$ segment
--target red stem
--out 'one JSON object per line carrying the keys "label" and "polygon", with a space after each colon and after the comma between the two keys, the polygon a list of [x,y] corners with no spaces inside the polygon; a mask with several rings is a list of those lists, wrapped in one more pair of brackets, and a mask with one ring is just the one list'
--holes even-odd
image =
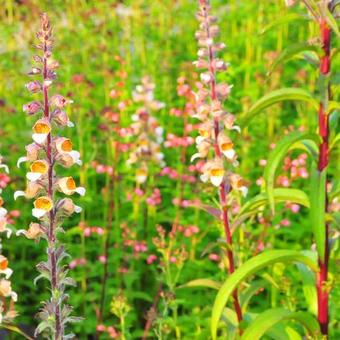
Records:
{"label": "red stem", "polygon": [[[49,214],[49,218],[50,222],[48,232],[48,252],[49,260],[51,267],[51,285],[52,293],[59,289],[58,280],[56,250],[55,220],[54,207]],[[53,169],[54,163],[52,155],[52,137],[50,132],[47,137],[46,152],[47,160],[49,165],[48,174],[48,194],[49,198],[53,201]],[[45,80],[47,79],[47,70],[48,72],[46,54],[47,50],[46,41],[44,44],[43,69],[43,89],[44,111],[44,117],[48,119],[51,124],[49,108],[48,88],[45,84]],[[55,326],[55,340],[60,340],[62,336],[62,329],[60,313],[60,303],[55,301],[54,300]]]}
{"label": "red stem", "polygon": [[[225,184],[223,181],[219,188],[220,202],[223,222],[227,245],[227,249],[226,251],[229,263],[228,271],[231,275],[235,270],[234,257],[232,249],[232,237],[230,228],[229,223],[228,213],[227,198],[227,194],[225,188]],[[215,69],[213,65],[214,55],[213,51],[210,45],[208,46],[209,60],[209,70],[212,76],[212,80],[210,84],[211,94],[211,98],[213,101],[217,99],[216,88],[216,73]],[[218,144],[218,137],[220,130],[219,119],[215,117],[214,122],[214,131],[215,143],[214,145],[215,155],[217,158],[221,158],[222,154]],[[238,297],[237,289],[235,289],[233,293],[234,304],[234,308],[237,315],[238,322],[240,323],[243,319],[242,312]],[[210,39],[210,34],[208,22],[208,14],[204,6],[204,14],[206,21],[206,30],[207,38]]]}
{"label": "red stem", "polygon": [[[329,321],[328,308],[328,304],[329,292],[326,286],[328,275],[329,247],[328,243],[329,239],[329,228],[326,223],[325,230],[325,254],[324,258],[319,257],[318,261],[320,270],[317,276],[316,289],[317,287],[318,315],[318,319],[321,331],[323,335],[328,336],[328,325]],[[319,146],[319,154],[318,169],[321,173],[328,165],[329,148],[328,144],[329,136],[329,118],[327,112],[325,112],[325,103],[321,101],[319,109],[319,134],[322,140],[321,144]],[[331,31],[326,21],[322,19],[320,23],[320,28],[323,52],[323,54],[320,59],[320,76],[327,76],[331,70],[331,58],[330,54],[331,44]],[[327,87],[326,92],[326,101],[329,96],[329,90]],[[326,211],[327,213],[328,199],[326,190]]]}

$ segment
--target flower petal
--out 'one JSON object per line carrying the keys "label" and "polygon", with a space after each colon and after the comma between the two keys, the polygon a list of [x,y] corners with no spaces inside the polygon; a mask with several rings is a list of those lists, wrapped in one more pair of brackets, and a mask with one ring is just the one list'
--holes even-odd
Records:
{"label": "flower petal", "polygon": [[47,212],[47,211],[43,209],[33,208],[32,211],[32,215],[37,218],[40,218],[44,216]]}
{"label": "flower petal", "polygon": [[46,141],[48,134],[41,134],[35,133],[32,135],[32,139],[38,144],[42,144]]}
{"label": "flower petal", "polygon": [[33,172],[28,172],[26,175],[26,176],[28,180],[33,182],[36,181],[42,177],[42,174],[41,173]]}
{"label": "flower petal", "polygon": [[79,195],[84,196],[86,192],[86,189],[83,187],[78,187],[75,189],[75,193],[76,191]]}
{"label": "flower petal", "polygon": [[20,168],[20,164],[27,161],[28,160],[27,157],[20,157],[17,162],[17,167]]}

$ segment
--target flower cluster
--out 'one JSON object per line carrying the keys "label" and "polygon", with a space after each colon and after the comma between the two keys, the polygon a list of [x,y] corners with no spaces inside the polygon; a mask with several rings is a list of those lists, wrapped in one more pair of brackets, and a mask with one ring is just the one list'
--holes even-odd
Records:
{"label": "flower cluster", "polygon": [[42,77],[42,81],[34,80],[25,85],[29,92],[42,94],[43,101],[35,100],[23,106],[23,110],[31,115],[42,113],[41,117],[34,123],[32,136],[33,142],[26,147],[26,155],[18,160],[18,166],[25,161],[30,162],[30,169],[27,175],[27,187],[25,191],[16,191],[15,199],[21,196],[34,199],[32,215],[37,218],[37,222],[32,222],[27,230],[19,230],[17,234],[23,234],[30,239],[45,238],[48,244],[47,250],[48,260],[37,265],[40,274],[38,278],[43,277],[49,279],[51,286],[51,299],[45,303],[39,315],[42,321],[37,328],[36,333],[42,333],[55,339],[60,340],[70,336],[65,335],[65,323],[77,320],[70,316],[71,307],[65,304],[67,296],[64,292],[65,286],[75,284],[67,275],[67,271],[61,264],[62,259],[67,255],[63,246],[59,245],[57,239],[57,232],[62,230],[61,226],[64,218],[74,213],[79,213],[82,209],[75,205],[71,198],[57,198],[55,193],[60,192],[68,196],[77,193],[81,195],[85,195],[85,188],[77,186],[73,177],[58,177],[55,171],[55,164],[68,168],[75,164],[81,165],[80,154],[74,150],[70,139],[52,134],[57,127],[73,127],[65,110],[65,108],[71,101],[58,94],[49,97],[49,91],[56,77],[56,71],[59,65],[52,57],[52,48],[53,44],[52,31],[49,20],[46,14],[41,15],[41,27],[37,34],[38,43],[35,47],[42,53],[33,57],[37,66],[33,67],[29,75]]}
{"label": "flower cluster", "polygon": [[135,103],[141,103],[142,105],[132,117],[134,122],[131,126],[135,142],[131,149],[127,163],[129,165],[136,164],[137,168],[136,173],[136,179],[137,183],[145,183],[148,177],[150,164],[154,164],[163,167],[164,165],[164,155],[161,151],[161,144],[163,141],[163,129],[159,124],[156,118],[152,116],[152,111],[157,111],[163,108],[164,104],[154,99],[154,91],[155,85],[151,82],[149,77],[143,77],[141,85],[138,85],[133,93],[133,99]]}
{"label": "flower cluster", "polygon": [[207,160],[203,168],[203,173],[200,179],[204,182],[210,181],[213,185],[218,187],[224,185],[240,191],[244,194],[248,193],[244,182],[240,176],[227,169],[225,163],[234,166],[238,166],[237,156],[234,148],[234,144],[229,135],[229,131],[233,130],[240,131],[239,127],[235,125],[235,117],[230,113],[226,112],[223,106],[223,102],[230,94],[231,86],[225,83],[217,83],[216,76],[218,72],[225,71],[228,66],[224,61],[216,57],[217,52],[222,51],[226,45],[214,41],[219,32],[219,27],[215,24],[216,18],[210,15],[210,7],[208,1],[200,0],[200,9],[197,16],[200,23],[200,29],[196,32],[196,36],[199,46],[198,57],[198,61],[194,62],[197,68],[202,70],[200,77],[201,82],[198,85],[198,90],[195,94],[196,98],[196,110],[194,117],[200,120],[199,135],[196,139],[197,152],[191,158],[192,161],[197,158],[205,158]]}
{"label": "flower cluster", "polygon": [[[13,271],[8,266],[9,263],[7,258],[4,255],[0,254],[0,324],[4,322],[5,323],[11,322],[16,315],[16,313],[14,310],[14,304],[17,300],[17,294],[12,290],[10,278]],[[3,206],[4,202],[0,195],[0,233],[6,233],[9,238],[11,234],[11,230],[7,226],[8,222],[7,211]],[[4,169],[8,174],[8,167],[2,163],[2,158],[0,155],[0,169]],[[9,307],[6,303],[7,298],[11,298],[10,299]],[[0,250],[2,250],[2,245],[0,241]],[[1,194],[2,189],[1,187],[0,194]]]}

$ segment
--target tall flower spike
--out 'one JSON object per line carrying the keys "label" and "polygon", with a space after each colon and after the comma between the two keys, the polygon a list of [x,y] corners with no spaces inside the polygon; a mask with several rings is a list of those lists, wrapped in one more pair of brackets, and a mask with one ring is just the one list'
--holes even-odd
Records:
{"label": "tall flower spike", "polygon": [[[14,308],[14,304],[17,300],[17,294],[12,290],[10,278],[13,271],[8,266],[8,259],[4,255],[0,254],[0,323],[11,323],[16,315]],[[7,227],[7,210],[3,207],[4,201],[0,195],[0,232],[1,234],[5,233],[9,239],[11,234],[11,230]],[[0,154],[0,169],[4,169],[8,174],[8,166],[2,163],[2,157]],[[10,302],[8,305],[5,301],[10,297]],[[2,243],[0,238],[0,252],[2,249]],[[0,193],[1,195],[1,188]]]}
{"label": "tall flower spike", "polygon": [[134,122],[131,127],[133,135],[135,136],[135,142],[127,161],[128,165],[136,164],[136,180],[139,184],[143,183],[147,180],[149,169],[148,164],[152,163],[162,167],[164,166],[164,156],[161,150],[161,144],[163,141],[163,129],[159,124],[156,118],[152,116],[152,111],[157,111],[163,108],[164,104],[154,99],[154,90],[155,84],[152,83],[149,77],[143,77],[141,85],[138,85],[133,93],[133,98],[134,102],[143,104],[141,106],[132,117]]}
{"label": "tall flower spike", "polygon": [[[223,103],[228,97],[232,86],[224,83],[217,83],[217,73],[225,70],[229,67],[225,62],[217,57],[217,53],[225,48],[224,44],[215,41],[219,31],[215,18],[210,13],[211,8],[208,0],[199,0],[199,11],[196,16],[199,22],[199,29],[196,33],[199,47],[198,54],[199,60],[194,62],[197,68],[201,70],[199,87],[197,93],[195,93],[196,101],[196,110],[194,117],[200,120],[201,124],[199,130],[199,135],[196,139],[197,153],[193,155],[192,160],[199,158],[204,158],[206,162],[202,170],[201,181],[210,183],[219,189],[221,212],[226,238],[227,246],[226,254],[229,262],[229,273],[233,273],[235,267],[232,246],[232,237],[229,225],[227,195],[229,190],[235,190],[245,194],[246,188],[243,181],[239,175],[235,174],[233,169],[238,164],[237,157],[232,140],[228,133],[231,130],[239,131],[239,127],[234,125],[235,118],[232,114],[228,113],[224,110]],[[242,320],[242,313],[238,299],[237,291],[234,291],[234,306],[239,322]]]}
{"label": "tall flower spike", "polygon": [[43,237],[47,242],[47,261],[39,263],[37,267],[40,274],[36,280],[43,277],[49,280],[51,288],[51,298],[45,302],[39,314],[41,321],[36,330],[36,335],[41,334],[49,339],[60,340],[74,337],[65,333],[65,324],[79,320],[70,316],[72,308],[66,304],[67,298],[65,291],[65,286],[74,284],[73,280],[67,276],[67,271],[61,263],[66,254],[63,245],[59,244],[57,237],[58,231],[62,230],[61,226],[64,218],[74,213],[79,213],[82,209],[75,205],[70,198],[56,199],[54,194],[59,191],[69,196],[75,193],[85,195],[85,189],[77,186],[75,180],[71,177],[58,177],[53,166],[57,163],[67,168],[75,164],[81,165],[79,152],[73,150],[72,142],[67,138],[54,135],[56,127],[73,126],[63,108],[72,102],[57,94],[50,97],[49,91],[56,76],[57,62],[52,59],[52,50],[53,42],[51,25],[46,14],[41,15],[41,27],[37,34],[38,43],[35,47],[41,52],[41,56],[35,56],[34,59],[37,64],[28,75],[42,77],[41,81],[35,80],[28,83],[26,87],[29,92],[43,96],[41,101],[35,100],[23,106],[24,111],[31,115],[42,112],[42,116],[34,123],[32,136],[33,142],[26,146],[27,155],[18,159],[18,167],[23,162],[30,162],[30,170],[27,174],[27,191],[18,191],[14,194],[15,199],[20,196],[35,199],[32,214],[38,221],[32,222],[27,230],[19,230],[17,234],[23,234],[29,239],[38,240]]}

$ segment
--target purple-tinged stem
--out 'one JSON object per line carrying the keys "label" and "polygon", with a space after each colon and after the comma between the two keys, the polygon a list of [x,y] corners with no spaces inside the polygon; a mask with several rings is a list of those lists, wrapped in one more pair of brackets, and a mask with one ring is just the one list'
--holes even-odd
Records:
{"label": "purple-tinged stem", "polygon": [[[225,188],[225,184],[226,183],[222,182],[219,188],[219,192],[222,217],[226,239],[227,247],[226,251],[229,263],[228,271],[231,275],[235,270],[234,257],[232,249],[233,242],[232,241],[232,236],[229,223],[228,211],[227,198],[227,194]],[[212,101],[217,100],[216,87],[216,71],[214,67],[214,54],[211,46],[209,44],[208,48],[209,60],[209,71],[212,77],[211,84],[210,82],[211,97]],[[215,156],[220,159],[222,157],[222,153],[218,144],[218,137],[220,130],[219,118],[214,118],[214,131],[215,143],[214,148],[215,152]],[[237,316],[239,324],[243,318],[242,314],[242,310],[239,302],[237,290],[233,291],[234,306]],[[205,7],[203,9],[206,22],[206,30],[207,38],[210,39],[210,34],[208,20],[208,14]]]}
{"label": "purple-tinged stem", "polygon": [[[324,258],[319,257],[318,261],[320,270],[317,276],[316,289],[317,287],[318,315],[318,319],[321,331],[323,335],[328,336],[328,324],[329,322],[328,307],[329,292],[326,286],[328,276],[329,246],[329,228],[326,222],[325,231],[325,253]],[[319,152],[318,169],[321,173],[328,165],[329,151],[329,118],[327,112],[325,112],[325,106],[323,101],[321,100],[319,108],[319,134],[322,140],[321,144],[319,146]],[[326,21],[323,18],[320,22],[320,29],[323,53],[320,59],[320,76],[327,76],[331,70],[331,57],[330,53],[331,47],[331,30]],[[327,100],[329,96],[329,90],[327,87],[325,94],[326,98],[322,98]],[[326,203],[325,201],[326,213],[328,204],[327,189],[326,190]]]}
{"label": "purple-tinged stem", "polygon": [[[55,213],[53,208],[49,214],[48,241],[48,253],[49,261],[51,268],[51,289],[53,295],[59,288],[57,267],[56,248],[55,221]],[[46,149],[47,160],[49,165],[48,174],[48,194],[49,198],[53,201],[53,172],[54,162],[52,152],[52,136],[50,131],[47,138]],[[44,51],[43,62],[43,90],[44,112],[44,116],[51,122],[49,107],[48,86],[47,87],[44,81],[48,79],[48,73],[46,53],[49,52],[45,41],[43,51]],[[55,332],[54,336],[55,340],[60,340],[62,337],[62,327],[60,313],[60,301],[54,301],[55,327]]]}

